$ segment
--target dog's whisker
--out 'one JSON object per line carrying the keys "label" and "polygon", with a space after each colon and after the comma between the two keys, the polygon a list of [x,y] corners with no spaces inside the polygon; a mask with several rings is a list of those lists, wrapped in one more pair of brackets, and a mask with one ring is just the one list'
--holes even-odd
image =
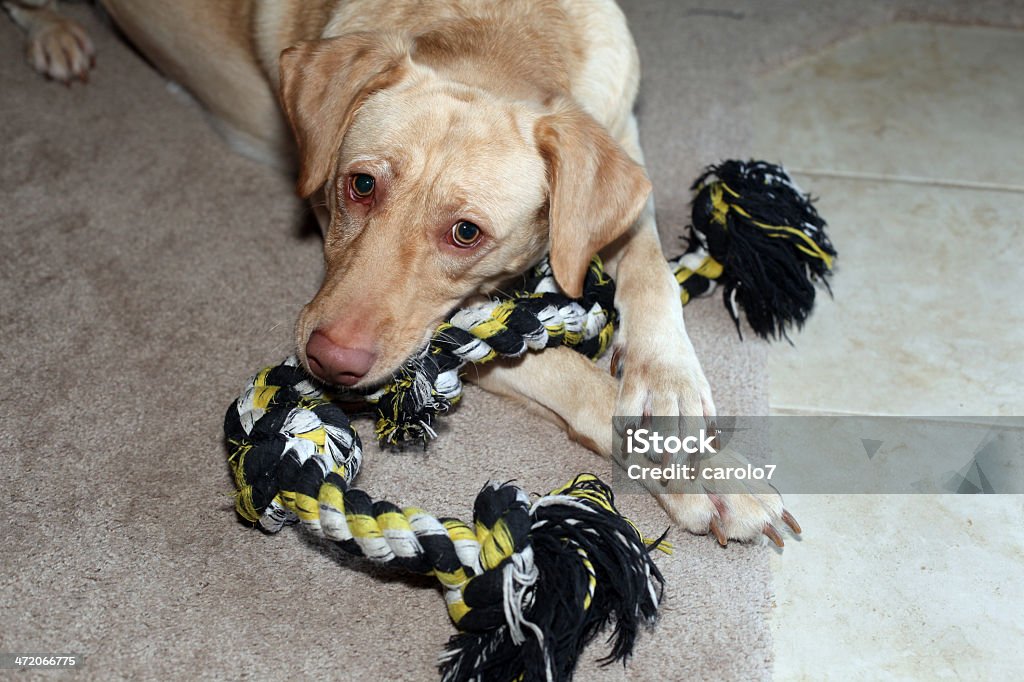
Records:
{"label": "dog's whisker", "polygon": [[514,298],[514,293],[511,293],[502,288],[498,288],[493,291],[502,297],[507,298]]}
{"label": "dog's whisker", "polygon": [[455,337],[446,332],[439,332],[435,334],[434,339],[450,343],[457,343]]}

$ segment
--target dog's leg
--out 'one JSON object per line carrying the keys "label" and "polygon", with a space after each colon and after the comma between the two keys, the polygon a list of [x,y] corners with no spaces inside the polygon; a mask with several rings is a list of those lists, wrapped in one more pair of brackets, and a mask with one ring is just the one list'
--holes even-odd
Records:
{"label": "dog's leg", "polygon": [[[529,353],[517,360],[489,363],[467,373],[467,378],[491,392],[521,401],[530,408],[565,428],[570,437],[605,457],[612,458],[616,440],[613,434],[612,416],[619,391],[618,382],[581,355],[565,348],[555,348],[539,353]],[[714,457],[686,462],[696,468],[690,480],[665,482],[646,478],[642,480],[674,520],[689,531],[699,534],[713,534],[722,545],[729,539],[752,540],[766,536],[781,545],[781,536],[776,527],[782,520],[798,533],[799,527],[783,506],[781,498],[771,487],[755,482],[724,482],[703,478],[703,469],[727,466],[742,466],[746,462],[739,454],[724,448]]]}
{"label": "dog's leg", "polygon": [[[645,208],[625,243],[613,252],[608,264],[617,280],[616,304],[622,319],[616,348],[617,368],[621,376],[614,411],[615,416],[637,418],[648,416],[673,417],[678,433],[661,435],[693,435],[701,427],[714,431],[716,411],[710,388],[686,331],[677,284],[665,261],[658,234],[652,197]],[[796,523],[783,508],[781,498],[772,488],[756,491],[746,485],[726,491],[699,481],[663,485],[652,481],[646,485],[654,492],[682,493],[656,495],[674,519],[694,533],[712,532],[721,543],[729,538],[752,539],[763,534],[780,544],[781,540],[772,523],[782,519],[796,531]],[[638,163],[644,163],[635,116],[628,116],[617,140]],[[700,467],[729,465],[736,458],[725,451],[713,459],[689,463]]]}
{"label": "dog's leg", "polygon": [[[684,428],[684,417],[713,422],[716,412],[710,388],[686,331],[677,284],[663,254],[656,224],[654,201],[651,197],[626,240],[615,248],[606,260],[608,268],[617,281],[616,305],[622,318],[616,348],[622,380],[616,405],[616,415],[624,417],[650,415],[680,418],[680,429]],[[618,137],[620,144],[641,165],[643,157],[635,118],[630,115]]]}
{"label": "dog's leg", "polygon": [[88,73],[94,62],[94,47],[84,29],[76,22],[59,14],[56,0],[4,0],[2,4],[13,20],[26,34],[26,53],[28,60],[36,71],[55,80],[68,84],[75,79],[87,82]]}
{"label": "dog's leg", "polygon": [[570,437],[592,450],[606,457],[611,457],[613,443],[611,415],[618,383],[611,375],[597,369],[591,360],[570,349],[558,347],[539,352],[528,352],[520,358],[493,362],[469,368],[465,378],[490,392],[522,402],[530,409],[565,428]]}

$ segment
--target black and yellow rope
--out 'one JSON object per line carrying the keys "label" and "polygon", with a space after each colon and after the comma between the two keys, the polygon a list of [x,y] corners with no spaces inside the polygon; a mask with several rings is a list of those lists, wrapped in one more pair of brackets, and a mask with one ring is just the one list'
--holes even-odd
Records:
{"label": "black and yellow rope", "polygon": [[614,282],[604,271],[600,258],[594,257],[586,277],[581,299],[572,299],[559,292],[546,259],[532,270],[521,291],[511,296],[459,311],[437,329],[427,347],[403,366],[392,381],[366,398],[377,408],[376,436],[381,443],[400,445],[412,441],[425,441],[434,436],[433,426],[437,414],[445,412],[460,399],[462,390],[460,371],[466,363],[482,364],[499,357],[516,357],[528,351],[564,345],[592,358],[600,357],[610,345],[616,319],[614,304]]}
{"label": "black and yellow rope", "polygon": [[569,679],[580,651],[607,623],[615,622],[613,658],[623,658],[631,652],[639,624],[654,622],[663,579],[648,553],[662,541],[645,541],[631,522],[618,514],[610,488],[588,473],[532,502],[523,490],[509,483],[488,482],[476,498],[472,525],[453,518],[436,518],[422,509],[376,500],[352,485],[361,461],[361,444],[344,413],[316,391],[298,366],[286,364],[258,371],[226,414],[225,429],[231,451],[229,460],[237,488],[236,509],[242,517],[272,533],[296,521],[317,536],[331,540],[351,554],[437,578],[443,588],[450,617],[463,634],[452,639],[440,665],[445,680]]}
{"label": "black and yellow rope", "polygon": [[825,232],[826,223],[819,215],[810,198],[799,188],[782,167],[759,161],[726,161],[719,165],[708,167],[690,188],[696,192],[692,212],[693,237],[685,254],[671,262],[681,289],[681,299],[684,306],[692,297],[710,294],[717,284],[722,287],[724,303],[739,331],[741,309],[754,332],[764,338],[786,337],[791,326],[801,327],[810,313],[815,299],[815,283],[819,281],[827,287],[836,252]]}

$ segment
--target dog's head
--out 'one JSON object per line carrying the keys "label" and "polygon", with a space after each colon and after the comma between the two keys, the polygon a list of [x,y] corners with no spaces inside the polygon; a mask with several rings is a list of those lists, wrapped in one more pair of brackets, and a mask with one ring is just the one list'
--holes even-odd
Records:
{"label": "dog's head", "polygon": [[579,295],[590,256],[628,231],[647,199],[651,187],[643,171],[594,119],[566,100],[554,96],[545,103],[516,100],[450,80],[415,59],[415,40],[376,31],[305,43],[287,49],[281,56],[281,100],[298,142],[301,167],[297,191],[305,198],[321,192],[331,219],[324,241],[326,272],[320,290],[301,313],[295,330],[299,354],[307,369],[327,382],[364,387],[384,380],[427,340],[445,314],[473,295],[491,291],[509,277],[524,271],[549,250],[556,280],[569,295]]}

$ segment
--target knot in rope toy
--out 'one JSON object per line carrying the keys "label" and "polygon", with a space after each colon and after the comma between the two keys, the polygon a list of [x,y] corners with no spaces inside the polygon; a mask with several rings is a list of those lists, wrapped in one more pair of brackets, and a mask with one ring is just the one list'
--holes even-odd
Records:
{"label": "knot in rope toy", "polygon": [[[437,329],[427,347],[408,361],[385,386],[368,395],[322,386],[302,371],[294,357],[254,374],[224,419],[238,515],[271,533],[295,523],[361,557],[436,577],[444,589],[449,615],[462,633],[452,637],[439,663],[444,680],[569,680],[582,647],[613,622],[609,662],[630,656],[640,625],[655,622],[664,580],[648,553],[667,547],[662,538],[648,542],[616,509],[611,489],[588,473],[532,502],[523,490],[508,483],[488,482],[475,500],[473,524],[378,500],[353,486],[362,461],[362,445],[339,401],[367,400],[377,411],[375,435],[384,446],[435,438],[434,420],[461,398],[463,366],[564,344],[594,358],[609,347],[615,325],[614,284],[595,257],[588,272],[582,298],[573,301],[559,291],[546,260],[535,268],[516,295],[459,311]],[[825,222],[781,167],[759,162],[729,161],[707,168],[694,184],[693,235],[686,253],[670,263],[684,304],[722,284],[724,302],[739,331],[741,309],[757,335],[784,338],[791,325],[802,326],[814,304],[814,281],[826,282],[836,253],[824,232]]]}
{"label": "knot in rope toy", "polygon": [[349,553],[437,578],[444,589],[449,615],[462,633],[453,637],[440,661],[443,680],[569,680],[583,646],[614,621],[610,662],[630,656],[640,625],[654,623],[664,580],[648,553],[662,541],[646,542],[634,526],[617,512],[611,490],[594,476],[586,474],[532,502],[523,490],[509,483],[490,482],[480,491],[474,506],[473,526],[453,518],[436,518],[421,509],[375,500],[352,485],[361,463],[361,444],[344,413],[323,396],[298,366],[288,363],[257,372],[225,418],[225,430],[231,449],[229,460],[237,486],[236,511],[270,533],[297,521],[314,535],[332,540]]}

